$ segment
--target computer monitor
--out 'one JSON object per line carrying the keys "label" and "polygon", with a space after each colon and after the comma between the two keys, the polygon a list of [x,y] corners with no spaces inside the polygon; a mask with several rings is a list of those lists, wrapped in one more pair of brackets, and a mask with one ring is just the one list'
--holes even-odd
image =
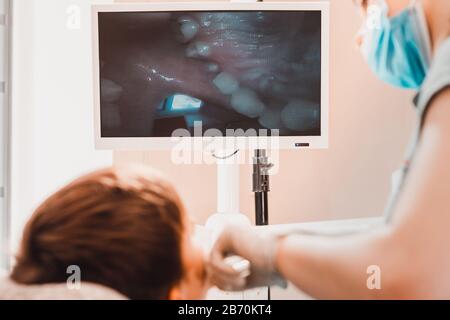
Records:
{"label": "computer monitor", "polygon": [[[245,3],[209,2],[187,3],[166,2],[161,3],[95,5],[92,9],[95,124],[95,142],[98,149],[169,149],[178,143],[178,137],[202,141],[221,136],[225,139],[252,135],[254,141],[267,136],[278,139],[277,148],[326,148],[328,143],[329,77],[329,4],[323,1],[313,2],[293,2]],[[194,146],[205,146],[197,142]]]}

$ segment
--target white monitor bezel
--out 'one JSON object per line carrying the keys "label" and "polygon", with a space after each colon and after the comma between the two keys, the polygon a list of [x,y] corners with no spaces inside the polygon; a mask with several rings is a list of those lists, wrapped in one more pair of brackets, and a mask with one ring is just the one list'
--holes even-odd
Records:
{"label": "white monitor bezel", "polygon": [[[328,1],[312,1],[310,2],[258,2],[250,3],[228,2],[160,2],[138,3],[120,3],[92,6],[92,32],[94,87],[94,122],[95,144],[96,149],[121,150],[169,150],[179,144],[179,140],[175,140],[170,137],[132,137],[128,138],[118,137],[102,137],[100,121],[100,72],[98,28],[98,12],[117,12],[174,11],[252,11],[260,10],[285,11],[321,11],[322,20],[321,49],[321,136],[281,136],[276,142],[264,142],[269,144],[267,148],[292,149],[306,148],[321,149],[328,148],[329,138],[329,49],[330,7]],[[224,142],[236,143],[245,148],[254,148],[247,143],[247,138],[223,137]],[[191,137],[191,145],[196,149],[203,149],[209,138]]]}

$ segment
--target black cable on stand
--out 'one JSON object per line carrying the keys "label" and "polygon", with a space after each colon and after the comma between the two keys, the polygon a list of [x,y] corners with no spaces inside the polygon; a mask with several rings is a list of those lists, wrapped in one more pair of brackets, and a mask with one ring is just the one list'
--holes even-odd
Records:
{"label": "black cable on stand", "polygon": [[[269,160],[267,156],[267,151],[263,149],[258,149],[254,151],[253,164],[253,191],[255,194],[255,224],[258,226],[269,225],[268,197],[268,193],[270,190],[269,180],[269,176],[268,172],[273,166],[273,164],[269,163]],[[270,301],[270,287],[268,287],[268,298]]]}
{"label": "black cable on stand", "polygon": [[268,207],[267,205],[268,201],[267,192],[255,192],[255,224],[258,225],[268,225]]}

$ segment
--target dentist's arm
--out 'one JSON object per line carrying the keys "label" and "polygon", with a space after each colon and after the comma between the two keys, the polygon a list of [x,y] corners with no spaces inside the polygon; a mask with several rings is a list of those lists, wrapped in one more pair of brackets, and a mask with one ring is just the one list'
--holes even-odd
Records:
{"label": "dentist's arm", "polygon": [[[292,236],[279,241],[276,257],[276,267],[282,275],[313,296],[321,298],[427,298],[449,296],[450,289],[449,284],[450,256],[448,249],[450,239],[450,88],[436,97],[428,112],[420,145],[400,200],[391,226],[370,235],[352,236],[340,239]],[[366,285],[369,276],[366,272],[370,265],[379,265],[381,272],[381,290],[369,290]]]}
{"label": "dentist's arm", "polygon": [[[250,261],[256,261],[254,272],[265,271],[261,274],[274,274],[278,273],[312,296],[318,298],[434,298],[448,297],[450,290],[450,254],[448,249],[450,239],[450,88],[436,97],[429,109],[422,135],[421,142],[391,224],[373,233],[334,238],[315,236],[290,236],[273,240],[276,245],[272,257],[268,259],[262,243],[258,250],[245,251],[246,243],[237,239],[232,240],[237,245],[220,245],[229,252],[241,254]],[[367,270],[368,266],[379,266],[381,273],[381,290],[369,290],[367,286]],[[218,255],[216,251],[216,267]],[[234,238],[240,238],[237,233]]]}
{"label": "dentist's arm", "polygon": [[[407,252],[402,248],[399,241],[395,241],[389,233],[378,232],[373,234],[335,238],[331,238],[316,236],[290,236],[279,240],[275,266],[282,275],[306,293],[316,298],[325,299],[347,299],[388,298],[403,297],[406,293],[413,294],[410,290],[406,290],[409,272],[407,268],[410,263]],[[380,277],[381,290],[370,290],[368,284],[373,285],[369,278],[372,274],[373,266]]]}

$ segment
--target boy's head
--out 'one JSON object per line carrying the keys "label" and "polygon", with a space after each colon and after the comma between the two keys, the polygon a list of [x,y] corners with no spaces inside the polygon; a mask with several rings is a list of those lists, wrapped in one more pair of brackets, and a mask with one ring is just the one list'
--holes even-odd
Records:
{"label": "boy's head", "polygon": [[66,282],[68,277],[67,268],[73,264],[81,269],[81,281],[101,284],[114,289],[132,299],[195,299],[203,297],[206,287],[206,278],[201,251],[192,242],[190,236],[190,224],[177,193],[171,185],[153,172],[144,168],[110,168],[94,172],[76,180],[49,197],[35,212],[25,228],[19,254],[11,278],[17,282],[27,284]]}

